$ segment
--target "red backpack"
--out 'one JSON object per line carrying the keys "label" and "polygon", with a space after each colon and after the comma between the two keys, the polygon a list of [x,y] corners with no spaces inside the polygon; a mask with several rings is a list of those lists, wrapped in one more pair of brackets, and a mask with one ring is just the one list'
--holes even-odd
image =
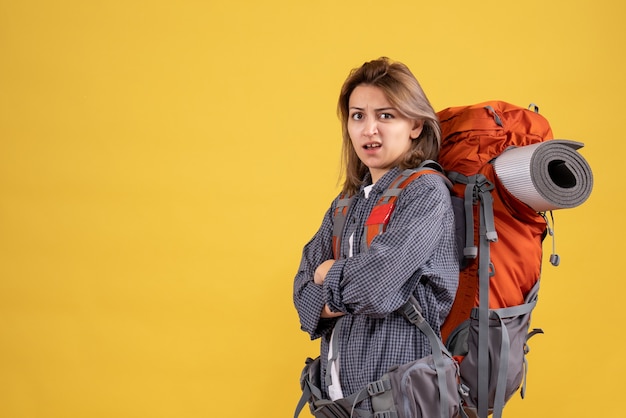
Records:
{"label": "red backpack", "polygon": [[[543,216],[514,197],[503,187],[495,173],[491,161],[509,148],[526,146],[552,139],[552,131],[546,119],[538,113],[502,102],[488,102],[470,106],[448,108],[438,113],[442,129],[442,146],[438,160],[454,183],[453,194],[464,199],[469,182],[480,199],[482,192],[490,191],[489,195],[482,194],[492,202],[483,202],[481,206],[492,205],[494,223],[486,225],[485,239],[492,243],[489,269],[498,276],[489,287],[489,307],[493,309],[523,304],[527,294],[539,279],[542,259],[542,241],[546,231],[546,222]],[[471,309],[479,303],[476,278],[479,265],[479,258],[474,258],[478,252],[473,242],[477,241],[479,222],[465,222],[474,225],[473,234],[471,229],[467,228],[466,260],[473,260],[460,272],[460,288],[451,312],[442,328],[442,336],[445,342],[452,330],[469,317]],[[480,206],[473,204],[473,210],[466,213],[466,219],[478,219]]]}
{"label": "red backpack", "polygon": [[536,303],[542,262],[542,243],[547,231],[547,222],[545,217],[510,194],[495,174],[493,160],[512,147],[523,147],[553,139],[552,132],[547,120],[536,112],[505,103],[493,101],[470,106],[448,108],[438,113],[442,130],[442,142],[439,161],[454,185],[451,194],[464,200],[465,235],[464,258],[459,277],[459,286],[453,307],[442,327],[442,339],[460,364],[462,380],[470,389],[470,394],[464,400],[466,406],[476,411],[479,417],[486,417],[492,410],[495,417],[501,416],[504,404],[519,387],[524,376],[526,345],[527,339],[541,330],[528,333],[530,314]]}

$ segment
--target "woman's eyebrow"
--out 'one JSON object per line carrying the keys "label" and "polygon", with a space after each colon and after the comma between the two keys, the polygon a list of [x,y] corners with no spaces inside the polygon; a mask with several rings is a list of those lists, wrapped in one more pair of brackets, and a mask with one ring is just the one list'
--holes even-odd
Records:
{"label": "woman's eyebrow", "polygon": [[[384,108],[378,108],[373,110],[377,112],[393,110],[398,110],[394,107],[382,107]],[[355,106],[351,106],[349,109],[357,110],[362,111],[365,109],[360,107]]]}

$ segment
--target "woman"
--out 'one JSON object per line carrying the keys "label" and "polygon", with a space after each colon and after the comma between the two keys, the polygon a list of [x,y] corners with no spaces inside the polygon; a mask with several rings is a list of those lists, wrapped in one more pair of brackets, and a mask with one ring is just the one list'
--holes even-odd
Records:
{"label": "woman", "polygon": [[[454,233],[454,221],[449,192],[442,178],[435,175],[422,175],[407,185],[399,196],[385,232],[376,236],[367,249],[362,242],[364,223],[382,194],[404,169],[417,167],[424,160],[437,158],[440,144],[440,131],[437,117],[417,80],[404,64],[381,57],[352,71],[341,89],[338,106],[343,132],[343,159],[345,174],[342,195],[354,196],[348,210],[338,258],[333,257],[333,214],[341,195],[333,201],[317,233],[304,248],[301,263],[294,284],[294,301],[303,330],[309,333],[312,339],[321,338],[321,388],[323,397],[334,400],[344,398],[361,390],[369,383],[380,378],[392,366],[406,363],[430,354],[430,347],[425,336],[396,311],[413,295],[421,305],[424,317],[437,333],[451,307],[457,286],[458,270]],[[372,408],[367,400],[360,405],[360,409]]]}

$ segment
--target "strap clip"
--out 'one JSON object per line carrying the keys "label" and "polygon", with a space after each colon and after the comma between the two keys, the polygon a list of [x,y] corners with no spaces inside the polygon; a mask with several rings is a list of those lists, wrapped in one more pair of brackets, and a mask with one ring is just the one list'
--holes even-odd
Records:
{"label": "strap clip", "polygon": [[370,396],[373,396],[378,395],[387,391],[391,389],[391,385],[389,380],[387,379],[382,379],[369,383],[367,386],[367,391]]}
{"label": "strap clip", "polygon": [[418,325],[425,321],[425,320],[421,312],[421,308],[414,296],[411,296],[409,300],[402,306],[401,310],[401,314],[411,323],[417,326]]}
{"label": "strap clip", "polygon": [[396,412],[392,411],[382,411],[380,412],[375,412],[373,418],[398,418],[398,416]]}

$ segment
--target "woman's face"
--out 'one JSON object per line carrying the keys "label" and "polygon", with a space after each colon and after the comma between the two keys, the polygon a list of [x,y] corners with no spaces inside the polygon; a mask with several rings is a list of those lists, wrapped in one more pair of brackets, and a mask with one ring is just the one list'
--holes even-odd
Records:
{"label": "woman's face", "polygon": [[410,150],[412,138],[417,138],[421,132],[424,122],[409,119],[401,115],[399,111],[390,104],[383,91],[379,87],[368,85],[359,85],[353,91],[349,99],[349,108],[347,128],[353,146],[359,158],[369,169],[374,183],[388,171],[399,163],[403,156]]}

